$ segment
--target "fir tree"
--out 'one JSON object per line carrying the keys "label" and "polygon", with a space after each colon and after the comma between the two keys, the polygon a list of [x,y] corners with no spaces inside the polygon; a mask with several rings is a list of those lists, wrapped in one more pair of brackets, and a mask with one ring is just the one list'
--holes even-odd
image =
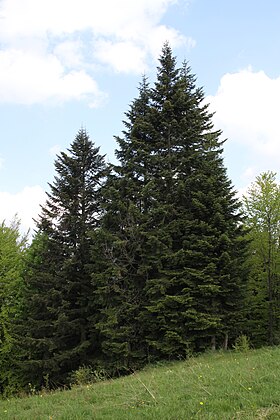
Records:
{"label": "fir tree", "polygon": [[97,326],[100,332],[100,339],[103,351],[103,361],[108,369],[123,371],[140,365],[145,358],[145,350],[143,346],[144,333],[138,316],[142,311],[148,254],[148,249],[145,249],[145,234],[142,229],[146,222],[151,201],[149,194],[149,188],[151,164],[146,157],[151,155],[149,141],[152,137],[151,128],[148,117],[149,106],[149,86],[145,77],[139,89],[139,96],[132,104],[126,115],[124,138],[116,137],[120,147],[116,153],[121,165],[112,165],[113,172],[108,178],[103,191],[103,205],[105,214],[102,220],[102,228],[95,235],[95,247],[93,247],[93,259],[99,261],[99,268],[95,265],[93,280],[99,287],[97,293],[101,316]]}
{"label": "fir tree", "polygon": [[141,348],[143,358],[184,357],[190,349],[200,350],[211,346],[215,348],[217,339],[227,345],[228,337],[233,340],[238,331],[235,320],[240,313],[246,276],[243,266],[246,244],[242,230],[238,203],[224,167],[222,157],[222,143],[219,138],[221,133],[213,130],[212,117],[204,103],[203,91],[195,87],[195,80],[186,63],[178,70],[170,47],[167,43],[163,49],[158,70],[158,77],[153,89],[149,89],[145,80],[140,89],[140,94],[126,115],[124,138],[117,138],[119,148],[116,152],[121,164],[114,168],[115,174],[109,181],[105,189],[107,198],[103,234],[107,239],[107,251],[112,262],[100,277],[100,294],[106,302],[103,322],[100,327],[111,354],[122,363],[138,357]]}
{"label": "fir tree", "polygon": [[203,90],[195,87],[195,80],[185,62],[180,72],[176,71],[176,62],[169,46],[165,44],[160,61],[157,81],[152,92],[152,109],[157,130],[158,170],[158,179],[157,192],[159,199],[158,205],[163,215],[162,224],[158,223],[160,237],[165,237],[166,251],[161,257],[162,267],[156,278],[148,281],[146,290],[148,296],[149,326],[155,326],[149,338],[151,344],[161,356],[175,355],[184,357],[189,348],[199,350],[209,347],[216,348],[216,338],[224,335],[224,345],[227,345],[228,335],[233,340],[236,333],[237,316],[240,312],[243,296],[243,284],[247,275],[242,266],[245,256],[246,242],[242,230],[238,203],[230,182],[227,177],[222,158],[222,142],[219,138],[221,133],[213,130],[212,117],[204,103]]}
{"label": "fir tree", "polygon": [[41,382],[44,375],[48,375],[53,380],[65,380],[66,374],[84,364],[88,363],[89,357],[95,350],[88,319],[94,309],[93,296],[93,287],[89,269],[90,261],[91,233],[99,226],[100,212],[100,191],[106,171],[104,157],[99,154],[99,148],[94,147],[85,130],[81,129],[78,133],[68,152],[62,152],[55,162],[56,175],[53,183],[50,187],[48,198],[37,223],[38,233],[31,247],[31,253],[26,275],[28,305],[26,327],[27,327],[26,344],[29,350],[28,360],[25,365],[36,374]]}

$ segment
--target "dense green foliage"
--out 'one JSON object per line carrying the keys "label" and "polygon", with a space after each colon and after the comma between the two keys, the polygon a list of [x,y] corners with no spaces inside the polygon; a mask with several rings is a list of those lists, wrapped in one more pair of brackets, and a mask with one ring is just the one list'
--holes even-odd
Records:
{"label": "dense green foliage", "polygon": [[139,95],[131,104],[125,117],[123,134],[117,138],[117,165],[108,165],[82,128],[67,151],[59,154],[55,162],[56,174],[37,222],[37,231],[29,247],[20,238],[18,225],[7,227],[3,224],[0,231],[1,325],[0,360],[0,381],[3,393],[7,394],[25,385],[50,388],[71,383],[74,377],[85,372],[106,372],[112,375],[128,373],[151,362],[167,359],[182,359],[204,350],[231,347],[246,334],[255,346],[278,343],[280,334],[279,241],[280,196],[274,173],[262,174],[249,191],[243,207],[243,213],[223,164],[221,131],[215,131],[202,89],[195,87],[195,79],[186,63],[178,68],[170,46],[165,44],[160,57],[156,81],[152,87],[144,77],[139,87]]}
{"label": "dense green foliage", "polygon": [[135,362],[167,358],[184,357],[190,352],[203,350],[210,347],[215,348],[217,344],[227,346],[228,340],[233,340],[240,331],[241,315],[246,277],[244,267],[246,241],[242,229],[239,206],[226,173],[221,156],[223,143],[219,140],[220,132],[215,131],[201,89],[196,88],[189,68],[185,64],[178,70],[170,46],[164,45],[157,78],[154,88],[150,88],[145,78],[140,86],[139,96],[132,104],[128,113],[122,138],[116,137],[119,147],[116,153],[120,164],[113,167],[114,172],[108,180],[104,190],[106,212],[100,234],[106,242],[106,251],[100,281],[99,295],[103,303],[102,318],[99,324],[104,351],[115,365],[133,367]]}
{"label": "dense green foliage", "polygon": [[259,346],[266,342],[273,344],[280,344],[280,246],[279,242],[280,232],[280,187],[276,181],[276,174],[271,172],[267,172],[259,175],[249,189],[247,194],[244,198],[244,213],[246,217],[246,222],[250,230],[249,236],[250,240],[250,253],[251,273],[248,288],[247,302],[248,314],[247,331],[249,332],[255,345]]}
{"label": "dense green foliage", "polygon": [[16,342],[17,342],[15,325],[19,319],[23,316],[22,308],[23,304],[23,297],[22,293],[23,287],[23,267],[26,250],[26,238],[21,236],[19,230],[19,222],[15,218],[9,227],[3,222],[0,226],[0,282],[1,286],[0,291],[0,388],[2,393],[7,394],[16,391],[21,386],[20,375],[17,368],[17,363],[19,359],[19,355],[16,351]]}
{"label": "dense green foliage", "polygon": [[105,174],[104,158],[99,153],[99,149],[95,147],[84,130],[80,130],[67,153],[62,152],[55,162],[55,166],[57,174],[48,194],[48,199],[37,224],[38,232],[30,248],[26,263],[26,304],[22,332],[22,343],[26,350],[26,360],[23,365],[27,371],[27,377],[32,377],[32,382],[42,384],[48,380],[58,385],[64,382],[69,373],[88,361],[89,355],[93,354],[95,349],[91,336],[87,319],[94,309],[94,301],[91,274],[88,268],[90,259],[91,233],[98,227],[101,209],[99,193]]}

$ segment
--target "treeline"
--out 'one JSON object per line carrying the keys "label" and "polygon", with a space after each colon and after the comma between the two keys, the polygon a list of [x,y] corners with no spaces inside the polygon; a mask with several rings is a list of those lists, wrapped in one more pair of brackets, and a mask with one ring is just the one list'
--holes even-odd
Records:
{"label": "treeline", "polygon": [[[72,372],[89,365],[97,370],[105,369],[110,375],[127,373],[157,360],[186,358],[193,353],[211,349],[231,347],[239,335],[246,334],[254,345],[275,344],[280,340],[278,269],[280,200],[274,220],[268,207],[276,197],[274,188],[264,205],[264,214],[259,216],[258,200],[262,201],[261,191],[252,189],[242,210],[223,163],[221,131],[214,131],[211,114],[204,100],[203,91],[195,86],[195,79],[185,62],[179,69],[170,47],[166,43],[160,57],[156,83],[151,87],[145,77],[141,82],[138,96],[131,104],[126,115],[122,137],[116,137],[118,165],[108,164],[84,129],[80,130],[67,152],[62,152],[55,161],[56,176],[49,189],[48,198],[37,221],[37,231],[30,246],[20,238],[18,224],[8,227],[3,224],[0,230],[1,315],[0,378],[2,392],[7,394],[27,386],[52,387],[69,384]],[[274,175],[269,173],[259,177],[277,189]]]}

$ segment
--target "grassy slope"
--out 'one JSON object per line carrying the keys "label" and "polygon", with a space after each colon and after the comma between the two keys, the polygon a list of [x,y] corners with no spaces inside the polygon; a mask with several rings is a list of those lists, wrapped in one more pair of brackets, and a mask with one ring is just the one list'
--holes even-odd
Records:
{"label": "grassy slope", "polygon": [[246,353],[224,353],[208,354],[182,362],[170,363],[155,367],[150,367],[131,376],[97,383],[82,387],[76,387],[70,391],[63,391],[47,394],[45,393],[20,399],[12,399],[8,401],[0,401],[0,419],[52,420],[61,419],[67,420],[78,419],[161,419],[179,420],[200,419],[280,419],[280,348],[267,348]]}

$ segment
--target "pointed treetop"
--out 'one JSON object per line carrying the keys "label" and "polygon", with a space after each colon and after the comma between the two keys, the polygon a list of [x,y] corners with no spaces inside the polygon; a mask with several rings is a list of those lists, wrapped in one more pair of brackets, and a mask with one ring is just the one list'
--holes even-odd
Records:
{"label": "pointed treetop", "polygon": [[162,72],[167,72],[169,75],[171,71],[172,72],[178,73],[178,70],[176,70],[176,57],[174,56],[170,45],[169,42],[165,42],[162,49],[161,56],[159,57],[159,61],[161,65],[162,66],[157,67],[159,76]]}

